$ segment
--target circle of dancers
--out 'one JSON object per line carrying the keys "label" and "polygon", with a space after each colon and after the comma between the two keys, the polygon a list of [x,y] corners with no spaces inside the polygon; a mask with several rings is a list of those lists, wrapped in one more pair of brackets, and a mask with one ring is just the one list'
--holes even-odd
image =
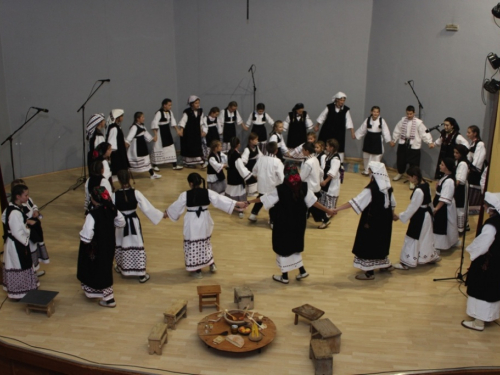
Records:
{"label": "circle of dancers", "polygon": [[[268,213],[266,219],[272,231],[272,246],[280,273],[271,279],[282,284],[289,284],[289,272],[299,270],[294,279],[301,281],[309,276],[302,259],[306,226],[310,215],[320,230],[327,229],[337,215],[351,207],[360,217],[352,251],[354,255],[353,266],[361,271],[354,278],[364,281],[375,280],[375,272],[408,271],[422,265],[441,262],[441,253],[459,244],[459,234],[469,229],[466,210],[478,210],[482,203],[489,217],[479,234],[467,248],[472,260],[467,277],[467,315],[474,319],[461,322],[465,328],[482,331],[485,323],[500,318],[500,193],[483,192],[487,170],[486,151],[478,126],[470,125],[464,138],[456,120],[449,116],[443,121],[444,128],[435,140],[422,121],[415,116],[415,107],[409,106],[391,134],[378,106],[373,106],[368,116],[355,131],[345,92],[338,92],[313,123],[303,103],[296,103],[283,121],[273,120],[263,103],[258,103],[245,124],[238,110],[238,104],[232,100],[223,110],[213,106],[205,115],[199,97],[191,95],[178,123],[174,117],[172,100],[164,98],[148,129],[144,112],[135,112],[126,137],[123,130],[124,109],[112,109],[107,118],[102,114],[93,114],[87,123],[89,177],[85,185],[85,219],[80,235],[77,276],[86,297],[98,299],[99,306],[112,308],[117,305],[113,292],[113,270],[125,277],[135,277],[140,284],[148,281],[145,246],[137,208],[155,225],[167,218],[175,222],[183,216],[183,244],[186,271],[195,279],[203,278],[202,268],[217,273],[211,241],[214,225],[209,209],[210,205],[230,215],[235,211],[242,219],[246,208],[253,203],[248,219],[252,223],[257,223],[262,206]],[[3,287],[10,299],[17,302],[29,291],[39,288],[39,278],[46,274],[39,266],[49,261],[41,224],[42,215],[30,197],[28,188],[22,179],[11,183],[11,201],[2,214],[5,237],[3,264]],[[164,212],[157,210],[142,193],[131,186],[132,175],[147,172],[152,180],[161,179],[160,169],[167,165],[176,170],[201,167],[206,178],[196,172],[188,174],[186,189]],[[367,185],[357,196],[338,206],[337,202],[345,175],[344,164],[345,141],[349,134],[353,140],[363,140],[363,176],[368,177]],[[384,143],[397,148],[397,173],[392,182],[400,181],[406,173],[412,193],[408,207],[398,215],[391,180],[383,163]],[[420,167],[422,141],[430,148],[440,147],[434,197]],[[389,258],[393,221],[409,223],[398,263],[392,264]],[[244,149],[237,134],[249,131]],[[180,163],[172,131],[180,138]]]}

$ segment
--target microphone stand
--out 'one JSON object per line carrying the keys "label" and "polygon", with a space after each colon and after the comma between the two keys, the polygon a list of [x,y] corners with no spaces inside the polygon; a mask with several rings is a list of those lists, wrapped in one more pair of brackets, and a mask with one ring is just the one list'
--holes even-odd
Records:
{"label": "microphone stand", "polygon": [[73,190],[77,188],[82,184],[86,182],[87,178],[86,171],[87,171],[86,166],[86,157],[85,128],[85,106],[92,97],[100,88],[104,84],[105,80],[100,80],[100,85],[96,89],[91,92],[86,100],[77,111],[77,113],[81,111],[82,113],[82,136],[83,170],[83,177],[80,177],[77,181],[77,183]]}
{"label": "microphone stand", "polygon": [[419,109],[418,118],[421,119],[421,111],[423,108],[423,106],[418,97],[418,96],[415,91],[413,85],[413,80],[409,80],[411,81],[408,81],[408,85],[409,85],[413,93],[416,98],[419,105]]}
{"label": "microphone stand", "polygon": [[38,109],[37,108],[37,112],[28,119],[15,131],[4,140],[0,145],[1,146],[4,144],[8,141],[9,141],[10,149],[11,163],[13,178],[14,181],[15,179],[14,160],[13,156],[12,141],[14,135],[18,132],[32,119],[42,110]]}
{"label": "microphone stand", "polygon": [[[468,221],[469,214],[468,212],[469,208],[468,199],[468,186],[466,186],[465,201],[464,208],[465,212],[464,223],[464,228],[461,238],[462,236],[461,256],[460,265],[457,273],[454,277],[442,278],[433,279],[433,281],[458,280],[461,283],[465,283],[464,276],[468,273],[462,274],[462,270],[464,262],[465,242],[466,238],[466,232],[467,232],[466,228]],[[444,205],[441,209],[447,209]]]}
{"label": "microphone stand", "polygon": [[253,89],[253,110],[255,110],[256,106],[256,93],[257,89],[255,84],[254,73],[255,65],[252,64],[252,67],[250,69],[251,75],[252,73]]}

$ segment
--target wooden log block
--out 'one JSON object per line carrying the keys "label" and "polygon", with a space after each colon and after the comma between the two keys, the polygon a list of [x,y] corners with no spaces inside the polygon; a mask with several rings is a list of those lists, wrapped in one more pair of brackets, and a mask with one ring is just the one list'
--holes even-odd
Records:
{"label": "wooden log block", "polygon": [[332,352],[329,345],[327,341],[323,340],[316,339],[312,339],[310,343],[309,358],[313,360],[313,362],[315,369],[315,375],[333,375],[333,357]]}
{"label": "wooden log block", "polygon": [[234,302],[238,304],[238,308],[243,310],[246,306],[247,309],[253,309],[254,307],[254,295],[250,288],[249,288],[245,286],[243,287],[235,287],[234,290]]}
{"label": "wooden log block", "polygon": [[330,321],[330,319],[326,318],[311,322],[311,339],[318,339],[326,341],[329,345],[333,353],[339,353],[341,344],[341,336],[342,332]]}
{"label": "wooden log block", "polygon": [[164,312],[164,323],[167,323],[168,328],[175,330],[177,322],[183,317],[186,318],[187,316],[187,300],[176,300],[169,309]]}
{"label": "wooden log block", "polygon": [[167,324],[162,323],[156,323],[152,330],[148,338],[149,355],[151,355],[155,353],[161,355],[162,353],[162,348],[163,344],[168,342]]}

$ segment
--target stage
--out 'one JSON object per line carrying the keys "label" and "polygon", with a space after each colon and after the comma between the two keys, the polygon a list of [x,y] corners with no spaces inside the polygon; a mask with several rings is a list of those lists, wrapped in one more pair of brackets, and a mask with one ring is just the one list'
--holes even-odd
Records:
{"label": "stage", "polygon": [[[41,289],[60,292],[55,299],[55,313],[49,318],[43,313],[25,314],[25,305],[5,300],[0,310],[0,339],[6,343],[26,348],[37,347],[39,351],[88,364],[87,360],[124,369],[160,374],[173,372],[195,374],[312,374],[314,370],[309,354],[309,322],[301,318],[296,326],[292,309],[306,303],[325,311],[323,318],[329,318],[342,332],[341,353],[333,355],[334,374],[370,373],[482,366],[500,366],[500,326],[490,322],[482,332],[467,330],[459,324],[467,318],[465,288],[455,281],[434,282],[433,278],[454,277],[460,262],[460,247],[442,253],[442,261],[435,265],[424,265],[410,271],[376,272],[374,281],[354,280],[357,270],[353,268],[351,251],[359,218],[352,210],[340,212],[326,230],[319,230],[311,218],[308,223],[304,264],[310,276],[302,281],[295,281],[295,272],[290,273],[290,284],[284,285],[270,279],[279,272],[271,246],[271,235],[265,210],[261,211],[256,225],[247,220],[250,208],[243,219],[209,208],[215,223],[212,241],[218,272],[213,274],[203,269],[203,279],[193,279],[184,268],[182,219],[174,223],[168,218],[155,227],[139,210],[146,247],[148,272],[152,279],[141,285],[136,278],[125,278],[114,272],[114,290],[117,307],[113,309],[100,307],[97,302],[86,298],[76,277],[79,236],[84,220],[84,192],[82,186],[68,192],[43,209],[43,227],[51,264],[40,266],[47,274],[40,278]],[[276,339],[260,353],[236,354],[222,353],[206,347],[197,335],[197,325],[202,317],[216,311],[211,306],[199,313],[196,286],[221,284],[221,307],[233,309],[233,287],[248,286],[255,295],[255,309],[273,320],[277,328]],[[136,187],[159,209],[163,210],[188,188],[186,176],[195,170],[174,171],[164,165],[161,180],[151,180],[147,173],[135,175]],[[80,168],[25,179],[35,204],[41,206],[69,188],[80,175]],[[148,355],[148,335],[155,324],[163,321],[163,312],[177,299],[188,300],[187,317],[178,321],[176,330],[168,330],[168,340],[161,355]],[[342,204],[359,193],[369,180],[360,174],[346,173],[338,204]],[[390,260],[397,263],[407,226],[397,221],[393,227]],[[403,180],[393,183],[397,204],[396,213],[402,212],[407,206],[411,192]],[[466,243],[470,243],[475,233],[477,216],[471,216]],[[470,263],[466,252],[464,273]],[[196,169],[203,177],[207,172]]]}

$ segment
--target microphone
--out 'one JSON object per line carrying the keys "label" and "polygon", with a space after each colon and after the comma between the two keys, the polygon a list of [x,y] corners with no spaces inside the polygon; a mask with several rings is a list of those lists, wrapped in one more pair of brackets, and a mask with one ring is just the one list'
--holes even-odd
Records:
{"label": "microphone", "polygon": [[254,66],[254,64],[252,64],[249,69],[248,72],[250,72]]}
{"label": "microphone", "polygon": [[37,107],[29,107],[35,109],[41,112],[45,112],[46,113],[50,111],[47,109],[45,109]]}
{"label": "microphone", "polygon": [[412,80],[408,80],[410,81],[407,81],[403,84],[408,85],[414,81]]}
{"label": "microphone", "polygon": [[440,127],[444,125],[442,122],[441,124],[439,124],[431,128],[426,130],[426,133],[428,133],[434,130],[438,130],[439,128]]}
{"label": "microphone", "polygon": [[97,81],[104,82],[110,82],[110,79],[101,79]]}

